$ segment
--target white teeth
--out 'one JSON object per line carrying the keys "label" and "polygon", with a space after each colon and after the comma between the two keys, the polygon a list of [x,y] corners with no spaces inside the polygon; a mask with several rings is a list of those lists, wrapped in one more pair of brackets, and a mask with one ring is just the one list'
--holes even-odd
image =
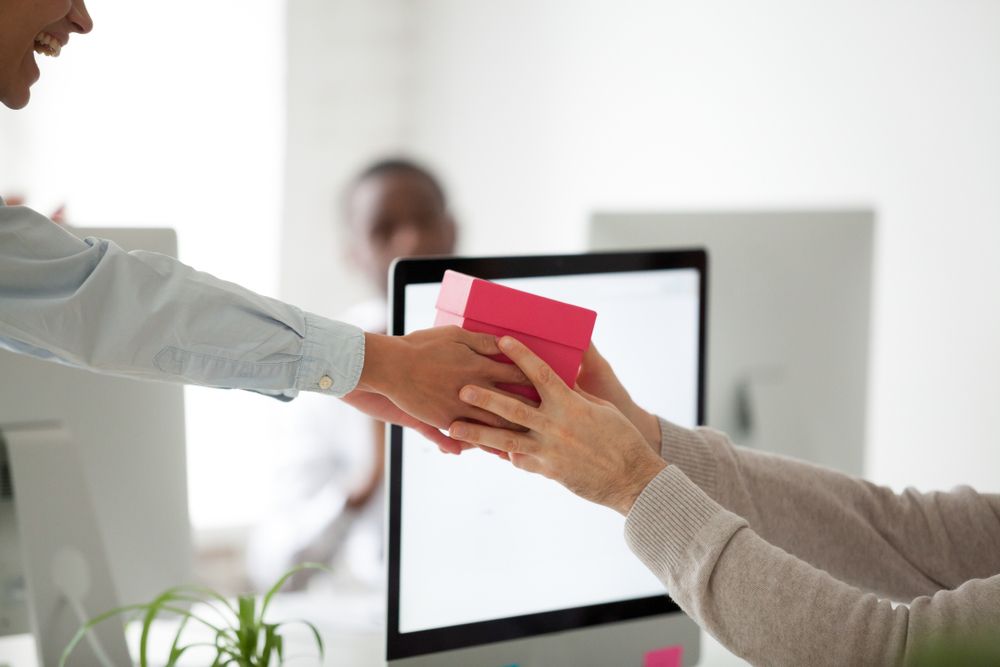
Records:
{"label": "white teeth", "polygon": [[35,37],[34,49],[37,53],[52,57],[58,57],[61,51],[61,45],[58,40],[47,33],[43,32]]}

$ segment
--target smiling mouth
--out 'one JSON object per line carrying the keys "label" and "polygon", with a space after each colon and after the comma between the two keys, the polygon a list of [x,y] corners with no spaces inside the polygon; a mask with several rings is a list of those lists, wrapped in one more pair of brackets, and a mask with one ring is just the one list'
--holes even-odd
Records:
{"label": "smiling mouth", "polygon": [[51,57],[58,57],[62,47],[59,41],[51,35],[45,32],[41,32],[35,39],[34,44],[34,49],[37,53]]}

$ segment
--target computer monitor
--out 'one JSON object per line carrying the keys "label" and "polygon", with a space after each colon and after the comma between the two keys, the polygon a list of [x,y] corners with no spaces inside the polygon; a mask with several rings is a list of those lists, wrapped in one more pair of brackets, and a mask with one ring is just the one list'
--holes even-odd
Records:
{"label": "computer monitor", "polygon": [[[412,430],[393,427],[390,431],[389,474],[387,659],[391,665],[478,666],[643,665],[645,654],[671,646],[682,645],[685,666],[698,662],[700,629],[669,599],[660,581],[629,551],[623,536],[623,518],[611,510],[584,501],[548,479],[520,471],[504,461],[476,449],[457,457],[445,455]],[[444,271],[450,269],[595,310],[598,316],[592,339],[638,402],[680,425],[695,426],[703,421],[706,257],[701,251],[552,256],[398,260],[393,268],[390,310],[392,333],[402,334],[434,325],[436,298]]]}
{"label": "computer monitor", "polygon": [[[183,387],[177,384],[141,381],[101,374],[0,350],[0,426],[33,422],[58,422],[70,436],[92,499],[101,540],[106,551],[117,597],[123,603],[147,601],[169,586],[192,580],[192,552],[188,506]],[[19,552],[6,543],[0,554],[0,635],[26,632],[27,608]],[[141,249],[176,256],[176,233],[169,229],[95,228],[69,228],[75,235],[110,239],[127,250]],[[13,525],[18,479],[12,479],[14,496],[0,497],[0,535],[16,534]],[[52,495],[64,492],[57,480],[48,486]],[[103,609],[86,610],[96,614]]]}
{"label": "computer monitor", "polygon": [[[5,562],[17,564],[26,584],[27,606],[30,611],[26,631],[31,631],[37,663],[27,650],[15,665],[56,665],[68,643],[83,623],[100,613],[120,606],[92,499],[79,457],[78,444],[60,423],[0,424],[0,465],[7,465],[15,488],[13,497],[2,502],[16,510],[16,526],[11,530],[14,548],[19,550],[22,558]],[[70,663],[107,667],[132,664],[121,625],[110,622],[94,627]],[[0,645],[0,655],[17,652],[17,647]],[[10,610],[5,608],[0,613],[7,617]]]}
{"label": "computer monitor", "polygon": [[712,278],[709,299],[712,326],[708,343],[708,424],[730,434],[738,444],[798,458],[856,475],[863,474],[866,436],[875,212],[866,209],[777,211],[762,210],[631,212],[602,212],[591,216],[589,247],[597,251],[705,247],[711,258]]}

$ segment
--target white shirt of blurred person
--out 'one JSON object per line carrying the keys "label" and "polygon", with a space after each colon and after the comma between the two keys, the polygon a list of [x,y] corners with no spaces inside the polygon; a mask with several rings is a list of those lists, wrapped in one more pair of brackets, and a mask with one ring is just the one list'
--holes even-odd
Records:
{"label": "white shirt of blurred person", "polygon": [[[288,416],[283,446],[276,448],[278,476],[273,514],[253,533],[248,554],[248,570],[255,584],[265,586],[299,562],[318,562],[333,565],[339,582],[344,574],[361,584],[378,585],[383,574],[384,424],[350,409],[310,396],[301,396]],[[387,326],[386,300],[389,265],[398,257],[453,254],[458,228],[449,211],[445,193],[438,179],[426,168],[410,160],[395,158],[378,161],[360,173],[345,191],[342,214],[349,258],[378,295],[348,310],[341,318],[369,332],[384,333]],[[307,571],[290,583],[293,588],[303,588],[316,571]]]}

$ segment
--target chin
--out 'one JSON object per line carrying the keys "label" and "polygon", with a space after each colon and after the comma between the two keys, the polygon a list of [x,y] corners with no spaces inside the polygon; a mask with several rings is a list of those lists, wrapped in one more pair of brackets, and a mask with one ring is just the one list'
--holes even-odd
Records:
{"label": "chin", "polygon": [[0,102],[9,109],[18,110],[27,106],[30,96],[26,95],[22,97],[11,99],[4,97]]}
{"label": "chin", "polygon": [[18,110],[24,108],[28,103],[30,99],[30,88],[26,86],[22,89],[0,91],[0,103],[12,110]]}

